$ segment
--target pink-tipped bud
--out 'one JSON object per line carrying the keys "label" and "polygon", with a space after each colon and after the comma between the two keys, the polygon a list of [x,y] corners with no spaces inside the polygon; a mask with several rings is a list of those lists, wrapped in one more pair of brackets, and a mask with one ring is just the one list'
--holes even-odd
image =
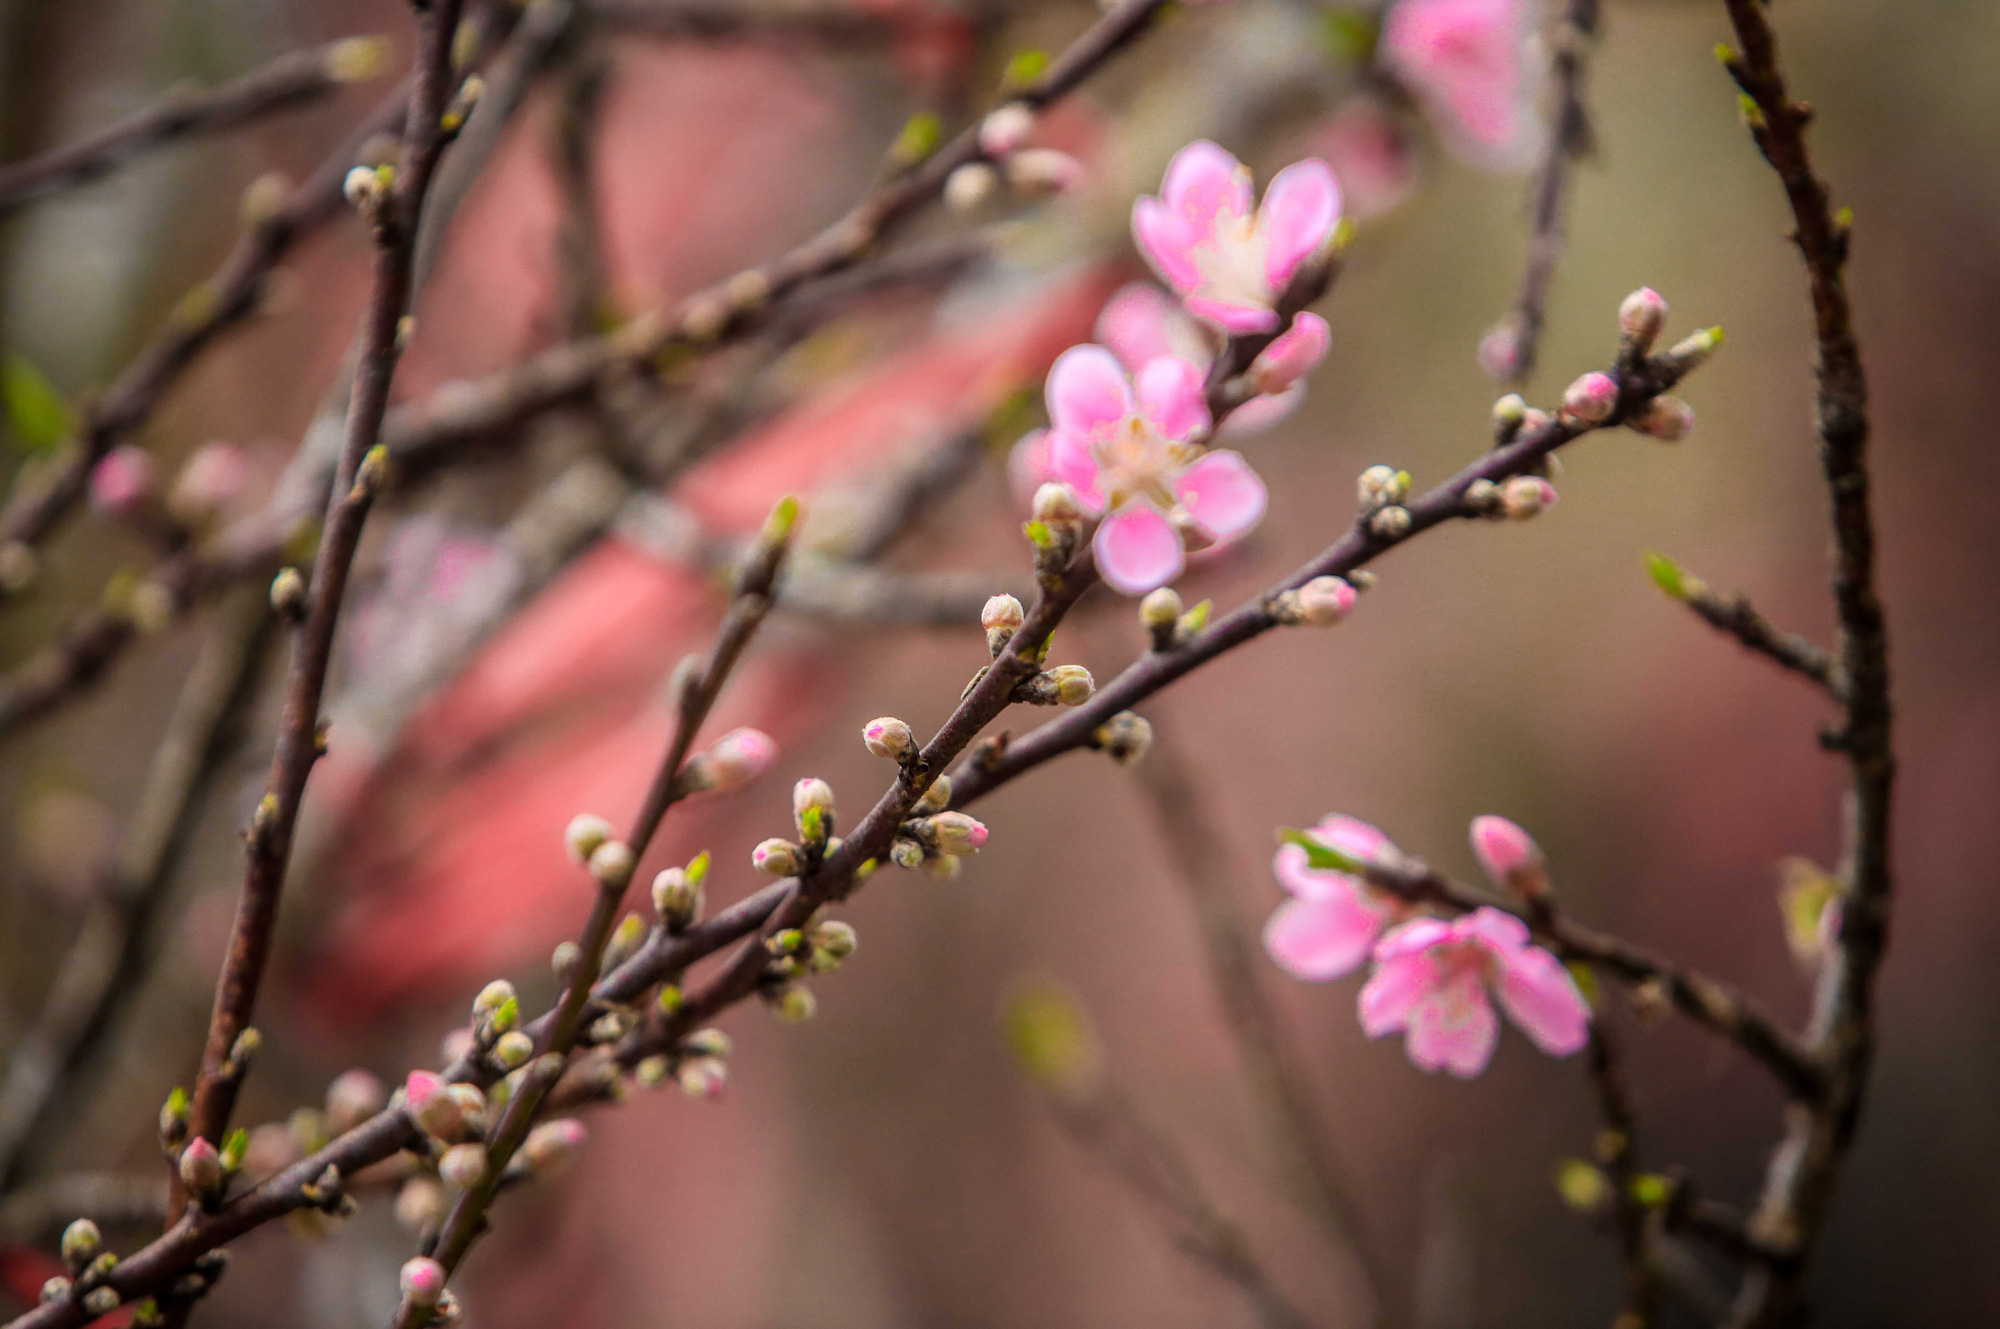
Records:
{"label": "pink-tipped bud", "polygon": [[220,1191],[225,1181],[225,1171],[221,1157],[216,1147],[204,1138],[197,1136],[184,1147],[178,1161],[179,1176],[189,1191],[198,1196],[209,1197]]}
{"label": "pink-tipped bud", "polygon": [[1003,593],[992,596],[986,603],[981,612],[981,625],[990,632],[997,629],[1016,630],[1025,622],[1025,612],[1021,603],[1014,595]]}
{"label": "pink-tipped bud", "polygon": [[814,777],[808,777],[795,782],[792,801],[796,827],[802,836],[823,837],[828,834],[829,822],[835,811],[834,793],[827,781]]}
{"label": "pink-tipped bud", "polygon": [[1545,858],[1533,838],[1518,824],[1500,816],[1482,815],[1471,820],[1469,837],[1472,849],[1481,868],[1490,879],[1525,899],[1540,899],[1547,891]]}
{"label": "pink-tipped bud", "polygon": [[1087,168],[1072,154],[1049,148],[1029,148],[1016,151],[1007,157],[1004,169],[1009,186],[1018,194],[1028,197],[1047,197],[1066,193],[1081,186],[1088,178]]}
{"label": "pink-tipped bud", "polygon": [[775,760],[778,754],[778,745],[769,735],[755,728],[744,727],[726,733],[707,750],[706,756],[713,783],[710,787],[718,791],[728,791],[742,787],[763,773]]}
{"label": "pink-tipped bud", "polygon": [[241,450],[230,444],[217,442],[202,446],[191,456],[178,475],[167,500],[170,511],[185,524],[196,525],[218,516],[237,501],[248,485],[249,466]]}
{"label": "pink-tipped bud", "polygon": [[1590,425],[1600,424],[1609,419],[1616,409],[1619,395],[1618,385],[1610,376],[1601,372],[1594,371],[1580,376],[1564,391],[1563,412],[1574,419]]}
{"label": "pink-tipped bud", "polygon": [[965,813],[948,811],[933,816],[928,820],[939,850],[946,855],[962,856],[974,853],[986,843],[990,832],[986,826]]}
{"label": "pink-tipped bud", "polygon": [[342,1073],[333,1080],[328,1089],[325,1101],[325,1123],[330,1134],[339,1135],[351,1130],[383,1109],[388,1099],[387,1089],[379,1078],[367,1070],[356,1068]]}
{"label": "pink-tipped bud", "polygon": [[571,1117],[542,1122],[532,1129],[523,1143],[520,1156],[528,1169],[536,1175],[546,1175],[560,1168],[572,1159],[587,1137],[588,1131],[584,1123]]}
{"label": "pink-tipped bud", "polygon": [[400,1285],[402,1296],[414,1306],[426,1308],[435,1306],[444,1295],[447,1275],[441,1264],[427,1257],[415,1257],[405,1263],[400,1272]]}
{"label": "pink-tipped bud", "polygon": [[1325,358],[1330,348],[1330,329],[1325,319],[1309,311],[1297,314],[1288,329],[1271,342],[1254,360],[1249,370],[1250,382],[1261,394],[1272,395],[1285,391],[1314,370]]}
{"label": "pink-tipped bud", "polygon": [[108,517],[129,518],[143,511],[152,501],[156,486],[156,473],[152,458],[144,450],[128,444],[117,447],[104,456],[91,471],[88,492],[90,504],[95,511]]}
{"label": "pink-tipped bud", "polygon": [[1314,577],[1298,589],[1299,611],[1305,623],[1316,626],[1330,626],[1338,623],[1351,612],[1358,598],[1357,593],[1351,584],[1337,576]]}
{"label": "pink-tipped bud", "polygon": [[1619,324],[1624,335],[1641,354],[1649,349],[1663,329],[1668,315],[1668,305],[1662,296],[1651,287],[1643,287],[1624,298],[1619,310]]}
{"label": "pink-tipped bud", "polygon": [[1507,481],[1501,491],[1500,507],[1505,517],[1516,520],[1527,520],[1554,505],[1558,496],[1554,486],[1548,480],[1534,476],[1517,476]]}
{"label": "pink-tipped bud", "polygon": [[439,1175],[445,1183],[460,1190],[468,1190],[477,1185],[485,1175],[488,1156],[484,1145],[477,1143],[467,1143],[454,1146],[444,1151],[438,1165]]}
{"label": "pink-tipped bud", "polygon": [[1629,424],[1636,431],[1666,442],[1679,442],[1691,431],[1694,421],[1694,409],[1685,402],[1670,396],[1661,396],[1655,398],[1648,406],[1644,414]]}
{"label": "pink-tipped bud", "polygon": [[802,860],[797,846],[783,839],[771,838],[761,842],[753,849],[752,864],[757,871],[776,877],[788,877],[796,874],[802,866]]}
{"label": "pink-tipped bud", "polygon": [[1483,371],[1490,377],[1498,381],[1509,381],[1519,376],[1523,366],[1524,339],[1519,325],[1511,316],[1491,329],[1482,337],[1477,350],[1478,361]]}
{"label": "pink-tipped bud", "polygon": [[462,1107],[450,1091],[450,1086],[434,1073],[419,1070],[410,1072],[405,1085],[405,1107],[412,1121],[429,1136],[448,1140],[454,1138],[462,1128],[464,1116]]}
{"label": "pink-tipped bud", "polygon": [[1035,119],[1034,112],[1024,103],[1012,102],[998,108],[987,115],[981,123],[978,133],[978,140],[981,151],[992,157],[1004,157],[1019,149],[1033,130]]}
{"label": "pink-tipped bud", "polygon": [[871,721],[863,727],[862,736],[867,749],[875,756],[890,759],[899,759],[914,749],[915,738],[907,723],[893,717],[882,717]]}

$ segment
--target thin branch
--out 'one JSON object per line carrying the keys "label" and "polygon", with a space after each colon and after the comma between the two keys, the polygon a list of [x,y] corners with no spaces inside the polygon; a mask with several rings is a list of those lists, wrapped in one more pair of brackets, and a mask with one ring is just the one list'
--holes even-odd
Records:
{"label": "thin branch", "polygon": [[323,749],[320,709],[341,604],[366,515],[386,477],[386,458],[374,456],[402,340],[399,334],[409,305],[420,214],[450,134],[444,114],[455,89],[450,56],[462,0],[436,0],[420,16],[420,42],[401,154],[392,185],[373,212],[377,243],[374,276],[344,441],[286,686],[284,708],[266,794],[248,833],[246,872],[190,1111],[190,1135],[218,1144],[228,1123],[245,1068],[238,1044],[249,1024],[267,960],[296,823],[308,775]]}
{"label": "thin branch", "polygon": [[278,57],[258,69],[210,90],[175,89],[160,101],[77,142],[0,168],[0,217],[34,199],[100,177],[143,153],[193,136],[225,130],[327,95],[343,86],[377,77],[385,60],[387,44],[379,37],[357,37]]}
{"label": "thin branch", "polygon": [[1885,952],[1892,892],[1891,811],[1894,775],[1888,634],[1876,583],[1874,526],[1867,461],[1869,426],[1867,388],[1844,275],[1850,240],[1848,218],[1831,206],[1828,188],[1812,167],[1805,136],[1812,109],[1791,96],[1781,72],[1773,29],[1757,0],[1725,0],[1742,51],[1726,53],[1726,66],[1748,100],[1750,132],[1786,191],[1815,314],[1818,443],[1831,501],[1834,553],[1832,582],[1845,717],[1837,742],[1852,768],[1843,858],[1846,885],[1838,944],[1823,971],[1809,1028],[1816,1050],[1830,1069],[1824,1101],[1792,1106],[1784,1138],[1771,1161],[1752,1229],[1760,1239],[1801,1258],[1754,1272],[1738,1302],[1734,1322],[1745,1327],[1789,1324],[1801,1311],[1804,1259],[1830,1212],[1834,1184],[1856,1130],[1876,1041],[1874,985]]}
{"label": "thin branch", "polygon": [[1591,1025],[1586,1063],[1605,1124],[1597,1152],[1614,1189],[1612,1209],[1626,1281],[1624,1308],[1616,1323],[1623,1329],[1647,1329],[1655,1322],[1662,1285],[1655,1250],[1652,1210],[1636,1191],[1640,1173],[1637,1113],[1623,1071],[1618,1040],[1607,1024],[1604,1010],[1599,1010]]}
{"label": "thin branch", "polygon": [[[1750,650],[1818,684],[1837,702],[1846,696],[1838,659],[1829,651],[1798,634],[1779,629],[1755,609],[1744,592],[1725,597],[1700,579],[1663,563],[1655,563],[1656,575],[1672,594],[1706,622]],[[1661,577],[1661,572],[1669,569],[1672,575]]]}
{"label": "thin branch", "polygon": [[[1261,952],[1228,887],[1229,876],[1217,828],[1210,824],[1187,761],[1169,726],[1155,726],[1152,743],[1136,772],[1199,930],[1213,988],[1234,1036],[1287,1178],[1300,1177],[1310,1196],[1310,1208],[1333,1246],[1353,1259],[1369,1300],[1379,1311],[1400,1283],[1373,1247],[1365,1217],[1347,1189],[1346,1172],[1317,1108],[1303,1063],[1283,1021],[1259,980]],[[1379,1316],[1395,1324],[1405,1317],[1390,1311]]]}

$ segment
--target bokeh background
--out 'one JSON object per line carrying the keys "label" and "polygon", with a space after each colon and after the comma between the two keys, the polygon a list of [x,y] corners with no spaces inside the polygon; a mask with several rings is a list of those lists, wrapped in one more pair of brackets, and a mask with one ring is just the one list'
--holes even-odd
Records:
{"label": "bokeh background", "polygon": [[[1272,829],[1347,810],[1453,871],[1471,872],[1466,820],[1499,811],[1534,829],[1576,914],[1737,981],[1792,1018],[1807,1002],[1774,902],[1781,859],[1835,855],[1840,772],[1814,741],[1828,714],[1804,688],[1716,637],[1649,585],[1641,554],[1659,549],[1808,634],[1828,635],[1824,506],[1810,435],[1807,305],[1777,186],[1750,145],[1712,46],[1727,35],[1719,4],[1610,2],[1590,88],[1600,148],[1578,175],[1534,401],[1607,358],[1620,296],[1651,283],[1673,302],[1675,331],[1720,323],[1727,347],[1687,388],[1699,425],[1680,446],[1606,434],[1565,453],[1560,508],[1532,524],[1443,530],[1394,555],[1348,625],[1271,634],[1142,708],[1188,760],[1246,921],[1273,907]],[[508,1198],[464,1285],[472,1322],[497,1326],[1200,1325],[1248,1322],[1238,1293],[1176,1253],[1158,1217],[1056,1127],[999,1038],[995,1012],[1022,975],[1054,976],[1091,1012],[1113,1074],[1321,1323],[1360,1323],[1352,1265],[1320,1243],[1265,1141],[1159,826],[1129,772],[1077,754],[990,798],[991,843],[955,884],[889,873],[851,906],[863,945],[803,1028],[739,1010],[732,1082],[719,1105],[653,1092],[593,1116],[590,1146],[561,1181]],[[1814,1279],[1825,1325],[1960,1324],[2000,1314],[2000,969],[1999,621],[1993,612],[2000,467],[1983,386],[1999,370],[2000,14],[1986,4],[1821,0],[1776,11],[1822,169],[1856,217],[1852,280],[1875,406],[1876,481],[1900,720],[1899,897],[1874,1092]],[[337,719],[244,1119],[279,1120],[344,1067],[427,1065],[478,983],[501,973],[546,997],[546,953],[584,914],[584,887],[560,867],[559,829],[574,811],[630,812],[659,731],[658,686],[717,612],[708,580],[629,540],[584,554],[458,684],[410,719],[382,706],[402,643],[456,604],[436,544],[472,553],[575,444],[531,430],[448,479],[399,495],[371,542],[333,712]],[[960,431],[1087,330],[1094,302],[1135,269],[1122,213],[1185,138],[1214,135],[1265,172],[1321,145],[1358,85],[1320,10],[1265,0],[1190,8],[1076,99],[1044,131],[1091,167],[1082,190],[1004,218],[928,222],[939,236],[992,226],[1001,255],[937,299],[891,302],[805,340],[764,380],[746,440],[686,479],[678,500],[725,529],[793,486],[835,511],[872,466]],[[1060,2],[968,13],[952,40],[828,52],[807,44],[592,37],[609,70],[595,161],[610,300],[626,313],[675,297],[801,240],[855,198],[910,113],[981,106],[1010,52],[1061,46],[1094,11]],[[1602,1323],[1618,1287],[1610,1240],[1560,1204],[1550,1174],[1598,1130],[1586,1076],[1508,1036],[1489,1074],[1469,1085],[1425,1076],[1356,1029],[1353,981],[1304,986],[1264,973],[1306,1055],[1350,1188],[1423,1326]],[[1191,572],[1183,592],[1232,605],[1297,565],[1347,523],[1357,471],[1387,461],[1434,482],[1482,448],[1492,396],[1473,349],[1513,296],[1526,236],[1520,168],[1459,160],[1413,118],[1414,189],[1361,226],[1327,313],[1335,343],[1302,411],[1247,447],[1274,497],[1256,540]],[[308,171],[378,93],[371,87],[149,160],[0,223],[0,339],[72,393],[103,383],[230,243],[240,191],[264,170]],[[0,750],[0,1042],[31,1024],[200,640],[191,623],[148,639],[92,693]],[[780,617],[721,718],[771,728],[785,752],[764,783],[669,822],[661,862],[714,847],[718,903],[753,887],[747,847],[788,824],[789,780],[821,774],[856,816],[883,780],[854,731],[878,713],[935,726],[982,657],[977,631]],[[188,77],[212,82],[307,41],[409,27],[399,5],[235,0],[0,2],[0,144],[9,159],[71,138]],[[171,940],[30,1172],[153,1168],[152,1114],[194,1065],[237,871],[235,832],[259,794],[275,707],[266,699],[225,772],[175,886]],[[425,301],[399,397],[500,368],[561,335],[549,91],[528,104],[463,210]],[[165,460],[220,438],[243,446],[268,485],[334,378],[364,293],[365,236],[344,218],[300,250],[272,309],[203,360],[142,437]],[[1678,1022],[1627,1026],[1649,1164],[1683,1163],[1710,1194],[1750,1200],[1779,1121],[1777,1097],[1744,1060]],[[209,1323],[379,1324],[410,1243],[378,1203],[334,1237],[256,1234],[203,1314]],[[888,557],[894,568],[1026,578],[1002,450],[987,449],[966,482],[925,510]],[[53,546],[36,592],[0,617],[0,654],[20,660],[120,568],[150,561],[138,536],[86,517]],[[1129,602],[1104,600],[1077,617],[1058,650],[1108,677],[1142,645]]]}

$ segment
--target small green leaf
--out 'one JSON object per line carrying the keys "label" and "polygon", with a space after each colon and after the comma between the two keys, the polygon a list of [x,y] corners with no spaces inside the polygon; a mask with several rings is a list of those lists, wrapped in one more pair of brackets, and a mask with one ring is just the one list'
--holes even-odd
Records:
{"label": "small green leaf", "polygon": [[699,888],[705,879],[711,863],[711,853],[704,849],[690,861],[685,870],[688,881],[692,887]]}
{"label": "small green leaf", "polygon": [[20,353],[9,351],[0,363],[0,399],[4,399],[7,423],[16,445],[24,451],[37,455],[51,453],[72,435],[75,413],[62,395],[34,363]]}
{"label": "small green leaf", "polygon": [[1039,49],[1027,49],[1016,53],[1007,61],[1002,82],[1003,92],[1015,92],[1035,82],[1047,68],[1050,62],[1049,53]]}
{"label": "small green leaf", "polygon": [[1670,558],[1658,552],[1648,552],[1645,556],[1648,571],[1652,579],[1661,590],[1676,599],[1684,600],[1688,598],[1689,590],[1684,570]]}
{"label": "small green leaf", "polygon": [[1554,1177],[1556,1189],[1563,1202],[1571,1209],[1584,1214],[1600,1214],[1608,1208],[1613,1196],[1613,1188],[1609,1180],[1599,1168],[1585,1160],[1577,1158],[1565,1158],[1557,1164]]}
{"label": "small green leaf", "polygon": [[788,539],[794,528],[800,512],[800,502],[796,496],[786,495],[775,504],[764,526],[762,538],[766,544],[780,543]]}
{"label": "small green leaf", "polygon": [[1780,863],[1779,903],[1789,946],[1799,963],[1813,965],[1824,957],[1824,929],[1826,911],[1842,897],[1843,892],[1839,881],[1810,860],[1794,855]]}
{"label": "small green leaf", "polygon": [[228,1135],[219,1156],[225,1169],[232,1172],[240,1170],[247,1151],[248,1141],[248,1130],[239,1126]]}
{"label": "small green leaf", "polygon": [[1379,27],[1373,14],[1359,10],[1336,10],[1328,10],[1323,18],[1325,40],[1330,54],[1337,60],[1358,65],[1365,64],[1372,60],[1379,38]]}
{"label": "small green leaf", "polygon": [[1630,1194],[1633,1200],[1647,1208],[1658,1208],[1666,1204],[1672,1193],[1673,1185],[1670,1178],[1657,1174],[1641,1174],[1633,1178],[1630,1184]]}
{"label": "small green leaf", "polygon": [[1041,521],[1031,520],[1023,525],[1024,534],[1037,549],[1047,550],[1054,547],[1054,536],[1049,527]]}
{"label": "small green leaf", "polygon": [[941,119],[934,113],[926,111],[915,114],[906,122],[890,150],[891,159],[905,165],[913,165],[927,158],[936,148],[942,137],[943,127]]}
{"label": "small green leaf", "polygon": [[1330,870],[1357,876],[1366,871],[1366,863],[1323,843],[1304,830],[1286,827],[1278,829],[1278,837],[1283,842],[1298,846],[1305,852],[1309,867],[1320,870]]}
{"label": "small green leaf", "polygon": [[1213,601],[1204,599],[1182,615],[1177,625],[1177,635],[1184,637],[1198,633],[1206,626],[1213,609]]}
{"label": "small green leaf", "polygon": [[1095,1035],[1074,995],[1053,979],[1035,978],[1019,983],[1006,999],[1002,1012],[1002,1025],[1006,1041],[1019,1066],[1045,1090],[1072,1096],[1087,1091],[1096,1077],[1102,1059]]}
{"label": "small green leaf", "polygon": [[1602,992],[1594,968],[1587,963],[1571,961],[1565,966],[1588,1004],[1595,1009],[1601,1005]]}
{"label": "small green leaf", "polygon": [[176,1086],[170,1090],[165,1103],[166,1112],[174,1117],[185,1118],[190,1108],[190,1094],[184,1087]]}

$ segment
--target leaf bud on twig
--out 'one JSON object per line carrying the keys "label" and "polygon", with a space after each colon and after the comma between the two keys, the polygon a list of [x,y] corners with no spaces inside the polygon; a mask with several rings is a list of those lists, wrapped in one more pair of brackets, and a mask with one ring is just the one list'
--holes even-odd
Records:
{"label": "leaf bud on twig", "polygon": [[1094,732],[1093,737],[1096,744],[1117,766],[1133,766],[1144,757],[1152,742],[1152,728],[1149,721],[1131,711],[1120,711]]}

